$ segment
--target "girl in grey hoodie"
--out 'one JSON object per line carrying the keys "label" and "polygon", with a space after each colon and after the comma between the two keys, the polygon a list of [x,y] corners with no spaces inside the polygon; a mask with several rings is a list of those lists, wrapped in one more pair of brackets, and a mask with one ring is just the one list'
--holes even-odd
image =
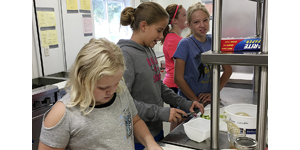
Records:
{"label": "girl in grey hoodie", "polygon": [[[154,2],[145,2],[136,7],[138,8],[126,7],[122,12],[120,21],[121,25],[125,26],[129,25],[133,31],[131,39],[127,40],[122,39],[116,44],[120,46],[123,53],[124,59],[125,59],[126,69],[123,76],[125,80],[126,85],[134,100],[134,102],[138,111],[138,114],[148,127],[155,140],[158,141],[163,138],[163,128],[162,123],[163,121],[170,122],[177,122],[182,120],[181,114],[186,115],[185,111],[189,111],[193,112],[195,108],[199,108],[202,113],[205,111],[203,105],[196,101],[189,101],[175,93],[164,84],[162,83],[161,78],[160,69],[154,52],[152,48],[163,38],[163,32],[167,25],[169,16],[162,6]],[[164,102],[175,106],[179,106],[182,110],[175,108],[163,107]],[[143,149],[142,145],[135,141],[135,149]]]}

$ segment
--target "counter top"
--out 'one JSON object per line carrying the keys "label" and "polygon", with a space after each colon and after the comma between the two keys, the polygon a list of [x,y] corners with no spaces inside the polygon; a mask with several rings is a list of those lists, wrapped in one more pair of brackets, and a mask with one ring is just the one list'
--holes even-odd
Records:
{"label": "counter top", "polygon": [[[211,139],[209,138],[199,143],[194,141],[190,140],[185,133],[183,125],[183,123],[182,123],[179,125],[166,136],[161,142],[165,143],[172,144],[188,148],[199,149],[203,150],[210,149],[210,144]],[[227,137],[227,133],[225,132],[221,132],[220,131],[219,136],[220,149],[228,149],[230,146]],[[184,123],[189,121],[192,118],[188,118]]]}
{"label": "counter top", "polygon": [[58,89],[63,89],[65,86],[67,82],[68,81],[64,81],[62,82],[58,82],[60,83],[52,84],[58,86]]}
{"label": "counter top", "polygon": [[[237,103],[257,104],[257,93],[253,93],[252,87],[248,85],[242,84],[228,84],[227,82],[227,84],[222,90],[220,93],[221,103],[220,102],[220,107],[229,105]],[[166,136],[161,142],[175,145],[187,148],[190,148],[203,150],[210,149],[211,138],[209,138],[199,143],[194,141],[190,140],[185,133],[183,125],[183,123],[187,122],[193,117],[190,117],[184,122],[179,125]],[[219,134],[219,148],[222,149],[228,149],[230,146],[228,141],[227,132],[220,131]]]}

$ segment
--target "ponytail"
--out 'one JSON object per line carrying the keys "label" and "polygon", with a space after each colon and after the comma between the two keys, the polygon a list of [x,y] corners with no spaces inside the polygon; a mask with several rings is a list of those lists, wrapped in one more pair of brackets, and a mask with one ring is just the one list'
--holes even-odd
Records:
{"label": "ponytail", "polygon": [[148,25],[150,25],[154,23],[156,23],[166,18],[170,18],[169,17],[168,13],[164,10],[162,6],[155,2],[144,2],[140,4],[136,9],[132,7],[126,7],[121,13],[120,20],[120,24],[124,26],[130,25],[131,29],[134,31],[138,30],[140,22],[145,21],[146,21]]}
{"label": "ponytail", "polygon": [[167,35],[170,31],[170,28],[168,24],[163,32],[163,39],[161,40],[161,44],[162,46]]}
{"label": "ponytail", "polygon": [[126,26],[130,25],[132,29],[136,27],[133,27],[133,25],[135,17],[134,18],[135,9],[132,7],[126,7],[121,13],[120,20],[120,24],[124,26]]}

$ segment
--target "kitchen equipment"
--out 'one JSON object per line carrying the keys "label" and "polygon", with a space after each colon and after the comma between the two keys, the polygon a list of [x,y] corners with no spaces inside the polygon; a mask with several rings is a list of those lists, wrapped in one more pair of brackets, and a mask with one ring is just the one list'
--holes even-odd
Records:
{"label": "kitchen equipment", "polygon": [[238,137],[234,142],[234,146],[239,150],[256,150],[257,148],[257,143],[254,139],[247,137]]}
{"label": "kitchen equipment", "polygon": [[183,124],[184,128],[184,130],[188,138],[192,140],[197,142],[201,142],[206,139],[210,137],[210,120],[202,119],[204,118],[197,117],[192,120],[188,121],[188,122]]}
{"label": "kitchen equipment", "polygon": [[230,134],[230,148],[232,149],[236,149],[235,144],[234,146],[234,142],[235,142],[237,138],[241,137],[245,137],[246,136],[245,132],[244,132],[238,128],[231,128],[229,132]]}
{"label": "kitchen equipment", "polygon": [[[235,125],[246,133],[246,137],[249,137],[255,139],[256,137],[256,119],[257,109],[257,105],[249,104],[233,104],[225,107],[225,111],[226,121],[228,121],[227,126],[229,131],[231,127],[234,127]],[[245,113],[249,115],[249,116],[236,115],[238,114],[242,114]],[[230,133],[228,131],[228,138],[229,142]]]}
{"label": "kitchen equipment", "polygon": [[43,117],[44,113],[50,109],[65,93],[64,89],[59,89],[58,86],[52,85],[53,84],[58,83],[66,80],[49,79],[41,77],[40,78],[32,79],[32,150],[37,150],[38,148],[39,138],[42,125]]}
{"label": "kitchen equipment", "polygon": [[48,75],[45,77],[52,77],[61,78],[68,79],[69,77],[69,72],[67,71],[64,71],[60,72]]}

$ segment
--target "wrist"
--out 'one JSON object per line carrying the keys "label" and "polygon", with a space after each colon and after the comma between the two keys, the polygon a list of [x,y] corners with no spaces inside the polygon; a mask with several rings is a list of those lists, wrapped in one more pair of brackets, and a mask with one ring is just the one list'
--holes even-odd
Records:
{"label": "wrist", "polygon": [[145,147],[149,148],[150,147],[154,144],[156,144],[156,142],[151,134],[150,135],[152,136],[149,136],[145,137],[145,143],[146,143]]}

